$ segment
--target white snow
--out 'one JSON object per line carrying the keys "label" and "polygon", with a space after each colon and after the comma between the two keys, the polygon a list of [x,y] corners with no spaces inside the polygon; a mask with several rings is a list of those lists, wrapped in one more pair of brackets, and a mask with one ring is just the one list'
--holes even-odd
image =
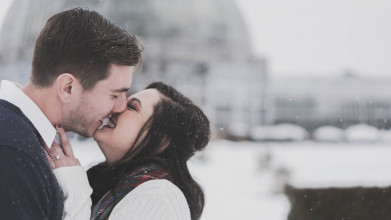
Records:
{"label": "white snow", "polygon": [[308,135],[307,131],[303,128],[297,125],[285,123],[280,123],[282,124],[277,124],[275,127],[275,134],[274,139],[279,140],[292,140],[297,141],[306,139],[308,136]]}
{"label": "white snow", "polygon": [[375,127],[365,124],[356,124],[358,125],[353,125],[347,128],[345,132],[345,136],[348,141],[353,142],[374,142],[378,141],[380,137],[379,130]]}
{"label": "white snow", "polygon": [[379,130],[380,141],[383,142],[391,142],[391,130]]}
{"label": "white snow", "polygon": [[272,140],[274,137],[274,132],[275,134],[274,127],[275,126],[271,126],[271,125],[269,126],[256,126],[251,129],[250,134],[250,138],[254,140],[261,141],[268,140]]}
{"label": "white snow", "polygon": [[247,124],[245,123],[233,123],[229,126],[228,130],[231,135],[237,137],[246,137],[248,134],[248,130],[249,128]]}
{"label": "white snow", "polygon": [[[391,168],[391,147],[384,143],[357,143],[353,144],[343,143],[336,144],[311,142],[262,143],[252,142],[234,142],[222,140],[213,140],[205,151],[195,156],[189,163],[190,170],[195,178],[205,190],[206,202],[202,220],[231,219],[239,219],[256,220],[260,219],[275,220],[286,220],[290,205],[286,197],[281,192],[282,186],[288,182],[298,187],[359,186],[387,186],[391,184],[391,176],[389,172]],[[72,144],[76,155],[85,167],[104,159],[94,142],[74,140]]]}
{"label": "white snow", "polygon": [[337,127],[329,126],[324,126],[317,128],[314,132],[313,137],[314,135],[314,140],[324,142],[339,142],[343,141],[344,137],[344,131],[341,129]]}
{"label": "white snow", "polygon": [[299,141],[304,140],[308,138],[308,134],[306,130],[303,128],[297,125],[286,123],[281,123],[281,124],[265,126],[257,126],[253,128],[252,129],[250,133],[251,138],[254,140],[264,140],[285,141]]}

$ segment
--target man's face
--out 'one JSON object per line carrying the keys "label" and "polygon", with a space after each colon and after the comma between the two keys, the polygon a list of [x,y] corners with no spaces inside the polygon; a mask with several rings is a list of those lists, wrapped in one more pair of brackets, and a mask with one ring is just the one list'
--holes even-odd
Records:
{"label": "man's face", "polygon": [[102,124],[102,119],[109,117],[109,115],[123,112],[126,108],[126,92],[130,87],[132,80],[133,66],[125,66],[112,64],[109,70],[109,77],[98,82],[92,90],[81,92],[78,102],[65,112],[65,118],[63,127],[67,130],[73,131],[85,137],[92,137],[95,132]]}

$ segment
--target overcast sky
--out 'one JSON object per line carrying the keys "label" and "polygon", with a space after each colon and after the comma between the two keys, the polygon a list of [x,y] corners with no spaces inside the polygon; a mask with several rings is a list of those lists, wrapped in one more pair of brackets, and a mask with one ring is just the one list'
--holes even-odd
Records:
{"label": "overcast sky", "polygon": [[237,0],[249,28],[256,53],[263,56],[267,57],[270,63],[270,70],[273,75],[292,75],[296,74],[313,75],[334,75],[348,69],[355,71],[359,74],[368,76],[385,75],[391,76],[391,1],[386,0],[264,0]]}
{"label": "overcast sky", "polygon": [[[274,77],[304,75],[338,75],[347,70],[351,70],[362,76],[391,76],[391,0],[236,0],[248,28],[255,53],[258,56],[267,58],[269,65],[269,73]],[[12,0],[2,0],[0,8],[0,21],[2,21],[9,4]]]}

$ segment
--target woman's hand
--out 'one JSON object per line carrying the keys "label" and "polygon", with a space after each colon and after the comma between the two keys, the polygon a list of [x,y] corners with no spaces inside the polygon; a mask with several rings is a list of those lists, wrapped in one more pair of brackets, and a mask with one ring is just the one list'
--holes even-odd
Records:
{"label": "woman's hand", "polygon": [[47,156],[50,165],[52,169],[61,168],[59,167],[76,166],[80,166],[80,163],[78,159],[74,157],[74,154],[68,139],[64,130],[60,125],[57,125],[56,128],[58,134],[61,142],[62,148],[54,141],[50,149],[44,143],[45,152]]}

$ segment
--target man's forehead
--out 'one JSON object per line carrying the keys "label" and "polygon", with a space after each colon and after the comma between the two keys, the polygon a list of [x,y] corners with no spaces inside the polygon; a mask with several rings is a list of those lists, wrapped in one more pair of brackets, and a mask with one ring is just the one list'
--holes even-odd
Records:
{"label": "man's forehead", "polygon": [[105,87],[105,88],[110,90],[114,92],[125,92],[129,90],[132,82],[132,77],[130,76],[131,77],[113,78],[108,78],[102,81],[104,81],[101,85]]}
{"label": "man's forehead", "polygon": [[127,92],[130,88],[130,83],[120,82],[111,82],[107,79],[106,79],[98,82],[93,90],[93,91],[97,92],[110,93],[120,93]]}
{"label": "man's forehead", "polygon": [[102,80],[101,80],[96,84],[98,89],[104,90],[106,91],[119,93],[128,91],[132,82],[133,74],[133,68],[132,66],[128,66],[112,65],[108,77]]}

